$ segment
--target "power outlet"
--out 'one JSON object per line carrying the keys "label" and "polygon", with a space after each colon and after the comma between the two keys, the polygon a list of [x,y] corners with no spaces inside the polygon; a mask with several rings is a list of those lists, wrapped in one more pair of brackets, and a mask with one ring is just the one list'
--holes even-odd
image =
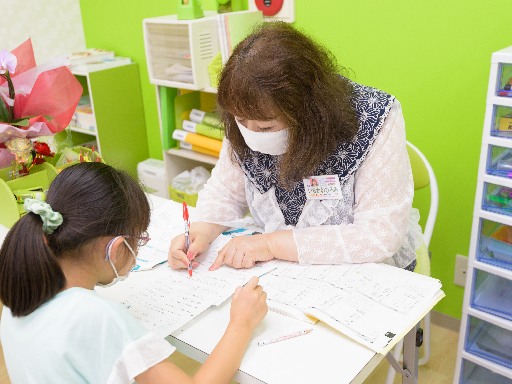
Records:
{"label": "power outlet", "polygon": [[456,259],[455,269],[454,280],[454,284],[463,287],[465,287],[467,273],[468,265],[468,257],[456,254]]}

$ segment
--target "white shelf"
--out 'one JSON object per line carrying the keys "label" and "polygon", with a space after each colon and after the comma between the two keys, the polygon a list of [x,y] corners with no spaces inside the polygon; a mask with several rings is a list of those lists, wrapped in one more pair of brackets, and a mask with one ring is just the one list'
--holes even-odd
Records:
{"label": "white shelf", "polygon": [[70,130],[72,131],[81,133],[97,137],[97,131],[93,131],[86,129],[70,125]]}
{"label": "white shelf", "polygon": [[[472,266],[472,267],[489,273],[495,275],[505,278],[512,281],[512,271],[504,268],[496,267],[496,266],[478,261],[474,258],[470,258],[468,261],[468,265]],[[468,280],[467,283],[471,283]],[[471,287],[468,284],[467,287]]]}
{"label": "white shelf", "polygon": [[[488,369],[505,377],[512,379],[512,370],[504,366],[495,363],[485,359],[481,358],[466,351],[463,351],[461,357],[483,367]],[[491,384],[493,383],[488,383]]]}
{"label": "white shelf", "polygon": [[208,155],[185,149],[170,149],[166,152],[171,155],[180,157],[201,162],[212,165],[216,164],[219,158],[212,156]]}
{"label": "white shelf", "polygon": [[217,89],[214,87],[207,87],[200,89],[194,84],[190,83],[179,82],[163,80],[161,79],[151,79],[150,82],[151,83],[155,85],[167,87],[171,88],[175,88],[191,90],[198,90],[202,92],[215,93],[217,93]]}
{"label": "white shelf", "polygon": [[494,315],[484,312],[470,306],[467,310],[466,314],[480,319],[508,330],[512,331],[512,322]]}
{"label": "white shelf", "polygon": [[510,138],[506,138],[495,136],[487,136],[482,140],[483,144],[487,144],[508,148],[512,148],[512,137]]}
{"label": "white shelf", "polygon": [[487,103],[490,104],[497,106],[501,106],[512,107],[512,97],[498,96],[492,96],[490,99],[489,97]]}
{"label": "white shelf", "polygon": [[[463,366],[462,361],[466,360],[512,380],[512,369],[477,356],[467,351],[465,345],[468,338],[470,316],[474,317],[507,330],[512,331],[512,321],[505,317],[501,317],[485,312],[472,306],[472,302],[480,308],[488,308],[492,313],[493,305],[492,301],[496,299],[495,292],[496,284],[485,284],[489,281],[500,281],[492,275],[512,281],[512,270],[489,264],[477,260],[481,248],[480,237],[484,229],[481,219],[512,227],[512,215],[484,210],[482,206],[487,192],[486,183],[512,188],[512,178],[492,175],[487,173],[490,145],[506,148],[512,148],[512,138],[492,136],[492,130],[495,126],[496,110],[498,106],[512,107],[512,98],[495,95],[499,87],[500,65],[512,63],[512,46],[498,52],[493,53],[491,64],[487,96],[486,108],[475,200],[473,221],[466,282],[455,373],[453,383],[459,384],[463,375],[462,370]],[[500,299],[499,303],[505,305],[508,301],[508,295]],[[498,286],[502,295],[507,293]]]}

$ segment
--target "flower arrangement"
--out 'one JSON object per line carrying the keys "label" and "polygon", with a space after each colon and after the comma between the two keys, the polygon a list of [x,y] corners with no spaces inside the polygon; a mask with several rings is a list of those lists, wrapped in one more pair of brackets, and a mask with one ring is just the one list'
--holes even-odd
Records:
{"label": "flower arrangement", "polygon": [[31,40],[29,39],[9,53],[5,48],[0,53],[0,168],[13,166],[12,178],[26,175],[34,165],[43,163],[46,157],[52,157],[55,153],[49,148],[47,136],[51,136],[64,130],[69,124],[83,91],[82,87],[79,82],[65,65],[66,55],[54,59],[44,64],[36,66]]}

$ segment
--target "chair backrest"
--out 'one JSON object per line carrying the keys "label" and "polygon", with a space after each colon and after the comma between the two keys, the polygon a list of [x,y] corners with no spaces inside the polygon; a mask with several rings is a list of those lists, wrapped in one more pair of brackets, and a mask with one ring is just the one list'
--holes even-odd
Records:
{"label": "chair backrest", "polygon": [[414,189],[416,190],[421,189],[430,185],[431,202],[429,212],[423,234],[425,244],[428,249],[437,215],[439,199],[438,188],[437,181],[433,170],[429,162],[419,149],[407,141],[407,149],[410,160],[414,182]]}

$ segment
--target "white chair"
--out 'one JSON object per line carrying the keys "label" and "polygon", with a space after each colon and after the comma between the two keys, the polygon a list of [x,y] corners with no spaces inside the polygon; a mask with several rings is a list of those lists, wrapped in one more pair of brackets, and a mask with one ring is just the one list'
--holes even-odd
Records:
{"label": "white chair", "polygon": [[[431,202],[426,224],[423,233],[424,242],[428,250],[437,215],[439,198],[437,181],[433,170],[429,162],[419,149],[407,141],[407,148],[411,164],[414,182],[414,189],[416,190],[424,188],[430,185]],[[430,312],[423,318],[423,337],[424,353],[423,357],[419,359],[418,364],[423,366],[429,361],[431,349],[430,330]],[[393,350],[393,355],[397,361],[399,360],[403,347],[403,339],[396,344]],[[392,384],[396,373],[393,367],[389,366],[386,384]]]}

